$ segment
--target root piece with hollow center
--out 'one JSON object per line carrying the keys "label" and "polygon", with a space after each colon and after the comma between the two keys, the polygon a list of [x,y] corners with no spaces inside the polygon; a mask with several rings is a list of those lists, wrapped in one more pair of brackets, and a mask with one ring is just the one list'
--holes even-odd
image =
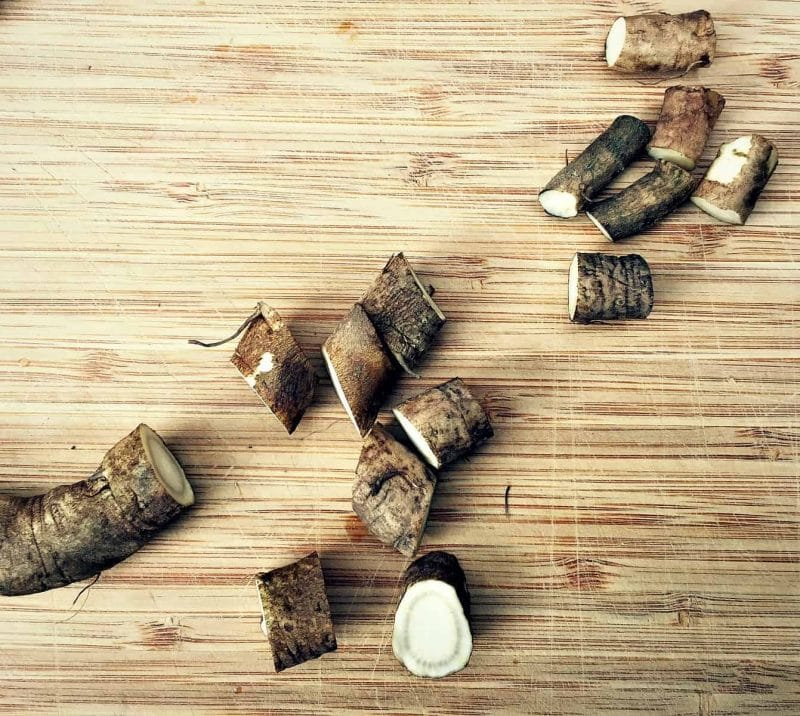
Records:
{"label": "root piece with hollow center", "polygon": [[629,115],[621,115],[580,154],[557,173],[539,194],[538,199],[546,213],[557,217],[568,218],[576,216],[583,206],[589,201],[629,165],[644,148],[650,138],[650,131],[646,124],[637,118]]}
{"label": "root piece with hollow center", "polygon": [[393,411],[398,421],[416,447],[430,465],[437,469],[470,452],[494,434],[487,414],[460,378],[456,378],[407,400],[396,407]]}
{"label": "root piece with hollow center", "polygon": [[673,86],[666,90],[659,119],[653,136],[648,146],[647,150],[651,157],[672,162],[689,171],[694,169],[705,148],[709,135],[725,105],[725,98],[713,90],[703,87]]}
{"label": "root piece with hollow center", "polygon": [[672,162],[657,161],[654,170],[645,175],[618,194],[594,205],[587,213],[588,218],[596,225],[603,235],[611,241],[616,241],[642,232],[659,221],[681,205],[688,198],[697,183],[691,174]]}
{"label": "root piece with hollow center", "polygon": [[93,476],[83,481],[54,488],[44,494],[30,497],[0,496],[0,593],[7,596],[29,594],[63,586],[95,575],[133,554],[194,501],[193,492],[180,465],[158,435],[148,426],[141,424],[107,452],[100,466]]}
{"label": "root piece with hollow center", "polygon": [[472,637],[470,625],[470,599],[465,575],[455,556],[444,551],[436,551],[419,558],[408,567],[404,575],[403,590],[395,615],[392,644],[395,657],[415,676],[438,678],[461,670],[468,664],[472,649]]}
{"label": "root piece with hollow center", "polygon": [[632,318],[645,319],[652,310],[654,299],[652,276],[647,262],[639,255],[614,256],[598,253],[576,253],[570,267],[568,283],[568,303],[570,320],[579,323],[589,323],[593,321]]}
{"label": "root piece with hollow center", "polygon": [[757,201],[778,163],[778,153],[773,144],[760,135],[747,135],[722,145],[716,157],[690,199],[698,208],[721,221],[734,224],[744,224],[754,208]]}

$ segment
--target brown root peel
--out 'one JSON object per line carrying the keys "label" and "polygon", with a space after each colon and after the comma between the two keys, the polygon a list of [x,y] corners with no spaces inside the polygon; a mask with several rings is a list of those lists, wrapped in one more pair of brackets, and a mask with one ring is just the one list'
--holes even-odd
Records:
{"label": "brown root peel", "polygon": [[158,435],[148,426],[141,424],[107,452],[99,468],[90,478],[73,484],[56,487],[42,495],[27,497],[0,496],[0,593],[7,596],[29,594],[67,585],[98,574],[134,553],[194,501],[193,492],[180,465]]}

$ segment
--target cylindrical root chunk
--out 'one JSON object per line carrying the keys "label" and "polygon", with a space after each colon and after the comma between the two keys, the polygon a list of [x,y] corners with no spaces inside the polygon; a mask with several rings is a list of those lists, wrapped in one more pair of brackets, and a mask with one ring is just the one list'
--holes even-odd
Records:
{"label": "cylindrical root chunk", "polygon": [[586,213],[588,217],[610,241],[616,241],[642,232],[659,221],[678,207],[689,197],[696,183],[692,175],[672,162],[657,161],[655,169],[616,195],[596,204]]}
{"label": "cylindrical root chunk", "polygon": [[723,145],[691,198],[692,202],[703,211],[724,222],[743,225],[751,213],[763,189],[777,166],[778,156],[776,148],[761,135],[747,135]]}
{"label": "cylindrical root chunk", "polygon": [[579,323],[588,323],[598,320],[609,320],[629,318],[646,318],[652,310],[654,299],[652,276],[647,262],[639,255],[614,256],[597,253],[576,253],[570,267],[568,283],[568,303],[570,320]]}
{"label": "cylindrical root chunk", "polygon": [[348,315],[340,323],[322,347],[322,353],[334,387],[346,411],[362,437],[367,434],[372,427],[382,404],[396,376],[396,369],[376,331],[360,304],[355,304]]}
{"label": "cylindrical root chunk", "polygon": [[706,66],[713,62],[716,46],[716,36],[713,20],[706,10],[698,10],[684,14],[652,13],[618,18],[612,25],[606,41],[606,59],[609,67],[618,70],[632,72],[685,72],[695,67]]}
{"label": "cylindrical root chunk", "polygon": [[84,481],[57,487],[42,495],[27,497],[0,496],[0,594],[8,596],[34,593],[69,584],[97,574],[133,554],[195,499],[180,465],[154,431],[143,423],[108,451],[96,473]]}
{"label": "cylindrical root chunk", "polygon": [[369,532],[382,542],[393,547],[406,556],[413,556],[421,542],[437,478],[422,460],[400,443],[380,425],[376,424],[364,442],[357,468],[352,497],[353,510],[365,524]]}
{"label": "cylindrical root chunk", "polygon": [[293,432],[313,398],[317,380],[316,374],[308,358],[277,311],[261,301],[258,305],[259,313],[250,323],[239,342],[231,360],[245,380],[283,425],[289,434]]}
{"label": "cylindrical root chunk", "polygon": [[412,371],[432,343],[445,321],[445,317],[432,298],[427,289],[423,287],[402,252],[391,258],[364,296],[361,305],[387,347],[401,367],[410,374],[419,377]]}
{"label": "cylindrical root chunk", "polygon": [[648,152],[653,158],[672,162],[689,171],[694,169],[707,143],[708,137],[725,105],[725,100],[719,93],[704,87],[673,86],[666,90],[659,119],[653,137],[648,146]]}
{"label": "cylindrical root chunk", "polygon": [[548,214],[563,218],[575,217],[580,209],[629,165],[643,149],[650,138],[650,130],[644,122],[633,116],[621,115],[579,155],[556,174],[539,194],[538,198],[541,205]]}
{"label": "cylindrical root chunk", "polygon": [[437,469],[468,453],[494,434],[488,417],[480,404],[473,396],[460,378],[456,378],[405,401],[393,410],[398,421],[416,447],[430,465]]}
{"label": "cylindrical root chunk", "polygon": [[403,592],[396,611],[393,635],[393,651],[397,659],[415,676],[437,678],[459,671],[467,665],[472,652],[472,636],[470,626],[470,599],[465,575],[454,555],[437,550],[419,558],[408,567],[404,575]]}

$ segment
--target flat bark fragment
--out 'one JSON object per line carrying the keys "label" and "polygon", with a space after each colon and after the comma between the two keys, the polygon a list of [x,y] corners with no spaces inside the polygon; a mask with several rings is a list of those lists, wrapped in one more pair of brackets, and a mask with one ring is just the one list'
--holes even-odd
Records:
{"label": "flat bark fragment", "polygon": [[587,216],[610,241],[616,241],[642,232],[659,221],[681,205],[690,195],[696,184],[694,177],[689,172],[670,162],[657,161],[654,170],[644,176],[616,195],[596,204],[587,212]]}
{"label": "flat bark fragment", "polygon": [[691,197],[691,201],[703,211],[724,222],[743,225],[752,212],[759,197],[778,164],[778,154],[775,146],[761,135],[746,135],[731,142],[723,144],[703,179]]}
{"label": "flat bark fragment", "polygon": [[262,628],[268,639],[271,649],[275,671],[279,672],[335,650],[337,645],[319,556],[316,550],[297,562],[257,575],[256,579],[262,608]]}
{"label": "flat bark fragment", "polygon": [[353,485],[352,502],[353,509],[373,536],[407,556],[412,557],[421,543],[436,483],[436,476],[417,455],[400,443],[377,422],[364,442],[356,471],[356,478]]}
{"label": "flat bark fragment", "polygon": [[588,323],[599,320],[634,319],[645,319],[651,312],[654,302],[653,284],[650,269],[646,261],[639,255],[614,256],[598,253],[579,253],[575,254],[570,268],[568,299],[570,320],[577,323]]}
{"label": "flat bark fragment", "polygon": [[417,377],[413,370],[431,345],[445,321],[445,317],[432,298],[429,290],[424,288],[401,251],[391,258],[360,301],[361,305],[384,343],[400,366],[408,373]]}
{"label": "flat bark fragment", "polygon": [[317,382],[317,377],[311,362],[292,334],[286,323],[276,311],[265,303],[261,301],[258,306],[259,313],[249,324],[230,360],[266,406],[281,422],[289,434],[295,430],[305,411],[312,402]]}
{"label": "flat bark fragment", "polygon": [[689,171],[694,169],[703,152],[710,134],[725,104],[725,98],[715,91],[704,87],[674,86],[666,90],[659,119],[653,137],[648,145],[648,152],[653,158],[670,161]]}
{"label": "flat bark fragment", "polygon": [[629,115],[621,115],[580,154],[557,173],[539,194],[538,199],[544,210],[549,214],[563,218],[575,217],[582,207],[624,170],[642,151],[650,138],[650,131],[646,124],[637,118]]}

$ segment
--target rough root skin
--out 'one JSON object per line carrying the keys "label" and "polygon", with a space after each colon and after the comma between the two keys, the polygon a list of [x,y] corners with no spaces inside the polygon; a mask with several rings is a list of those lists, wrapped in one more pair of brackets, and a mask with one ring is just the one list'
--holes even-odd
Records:
{"label": "rough root skin", "polygon": [[321,565],[317,552],[313,552],[295,563],[257,575],[257,583],[263,615],[262,629],[267,636],[270,644],[275,671],[279,672],[335,650],[337,646]]}
{"label": "rough root skin", "polygon": [[[777,150],[772,143],[760,135],[751,135],[745,152],[739,148],[748,137],[741,137],[722,146],[707,173],[691,197],[692,202],[702,210],[720,220],[736,224],[744,224],[752,212],[759,197],[775,169],[778,162]],[[732,165],[732,172],[725,168]]]}
{"label": "rough root skin", "polygon": [[250,322],[230,360],[263,402],[280,421],[289,434],[295,430],[305,411],[312,402],[317,382],[317,376],[310,361],[277,311],[263,303],[259,303],[260,314]]}
{"label": "rough root skin", "polygon": [[714,59],[716,47],[716,35],[713,20],[706,10],[698,10],[682,14],[652,13],[624,17],[626,32],[621,50],[613,63],[608,38],[606,42],[606,55],[609,66],[616,70],[628,72],[653,73],[687,72],[692,68],[710,65]]}
{"label": "rough root skin", "polygon": [[589,323],[593,321],[633,318],[638,319],[646,318],[652,310],[654,299],[652,276],[647,262],[639,255],[614,256],[598,253],[576,253],[570,271],[570,320],[577,323]]}
{"label": "rough root skin", "polygon": [[[156,434],[145,425],[140,425],[108,451],[96,473],[84,481],[57,487],[42,495],[27,497],[0,496],[0,593],[6,596],[36,593],[85,579],[111,567],[135,552],[194,501],[189,483],[183,505],[167,491],[144,441],[158,440],[157,449],[169,454]],[[179,480],[186,481],[176,461]]]}
{"label": "rough root skin", "polygon": [[697,183],[690,173],[673,163],[658,160],[654,170],[644,176],[616,195],[594,205],[587,215],[610,241],[616,241],[642,232],[659,221],[681,205],[689,196]]}
{"label": "rough root skin", "polygon": [[401,252],[390,259],[362,299],[361,305],[388,349],[401,367],[410,374],[417,377],[413,370],[432,343],[445,321],[445,317],[435,304],[428,290],[423,287]]}
{"label": "rough root skin", "polygon": [[704,150],[710,133],[725,105],[725,98],[713,90],[703,87],[673,86],[666,90],[659,119],[653,137],[648,146],[648,152],[654,159],[666,159],[671,152],[676,156],[669,159],[688,171],[694,169]]}
{"label": "rough root skin", "polygon": [[356,478],[353,486],[352,507],[369,532],[383,543],[389,545],[408,557],[413,556],[421,542],[437,479],[427,465],[377,423],[364,441],[356,472]]}
{"label": "rough root skin", "polygon": [[[642,151],[650,138],[650,131],[646,124],[637,118],[629,115],[621,115],[580,154],[556,174],[539,194],[539,201],[546,212],[551,213],[554,205],[562,206],[565,194],[575,198],[574,212],[571,206],[567,212],[557,210],[552,215],[568,218],[577,215],[581,208],[627,167]],[[547,192],[557,192],[553,196]]]}

